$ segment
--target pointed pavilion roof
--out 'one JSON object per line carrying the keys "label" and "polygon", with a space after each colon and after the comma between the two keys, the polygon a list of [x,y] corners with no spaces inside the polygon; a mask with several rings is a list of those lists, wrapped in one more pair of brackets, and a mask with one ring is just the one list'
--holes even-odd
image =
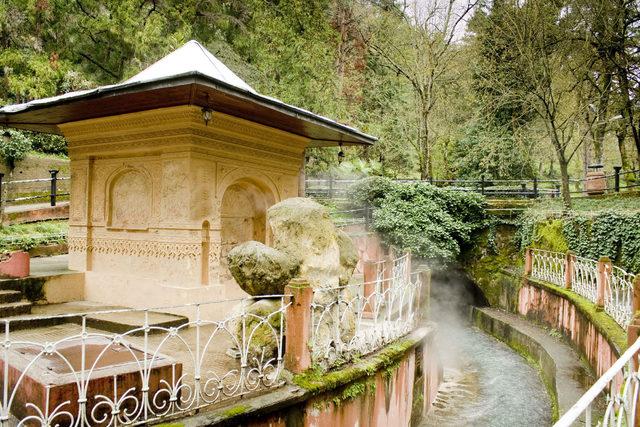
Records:
{"label": "pointed pavilion roof", "polygon": [[264,95],[258,93],[198,42],[192,40],[124,82],[32,101],[23,104],[9,105],[0,108],[0,125],[48,133],[60,134],[58,124],[75,121],[180,105],[195,105],[205,107],[309,138],[312,146],[349,145],[369,145],[377,139],[354,128]]}
{"label": "pointed pavilion roof", "polygon": [[171,76],[192,73],[198,73],[216,80],[226,83],[239,89],[256,93],[255,90],[234,73],[197,41],[191,40],[181,47],[167,55],[139,73],[127,80],[122,84],[135,83],[141,83],[166,78]]}

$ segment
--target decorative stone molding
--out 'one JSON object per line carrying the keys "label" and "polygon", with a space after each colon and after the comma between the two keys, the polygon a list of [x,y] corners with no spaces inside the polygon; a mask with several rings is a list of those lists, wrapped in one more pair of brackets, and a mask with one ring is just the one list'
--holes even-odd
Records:
{"label": "decorative stone molding", "polygon": [[[189,259],[195,261],[200,259],[202,245],[199,243],[140,241],[120,239],[100,238],[93,238],[87,243],[87,238],[77,237],[69,237],[68,242],[70,252],[88,252],[94,254],[132,256],[138,257],[157,258],[172,260],[180,260]],[[209,253],[209,259],[212,264],[218,262],[220,249],[217,245],[212,244]]]}

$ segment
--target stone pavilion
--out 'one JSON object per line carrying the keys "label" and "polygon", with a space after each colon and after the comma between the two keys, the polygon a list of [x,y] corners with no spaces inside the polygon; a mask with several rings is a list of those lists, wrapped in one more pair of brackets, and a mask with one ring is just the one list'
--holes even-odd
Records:
{"label": "stone pavilion", "polygon": [[71,164],[71,190],[69,244],[69,268],[85,272],[85,299],[102,303],[138,307],[155,307],[216,300],[244,295],[227,272],[224,255],[234,246],[244,241],[253,240],[270,243],[265,217],[266,209],[277,202],[304,193],[304,152],[307,147],[372,144],[376,139],[353,128],[258,93],[196,41],[190,41],[138,74],[121,83],[0,108],[0,125],[16,128],[63,135],[68,141]]}

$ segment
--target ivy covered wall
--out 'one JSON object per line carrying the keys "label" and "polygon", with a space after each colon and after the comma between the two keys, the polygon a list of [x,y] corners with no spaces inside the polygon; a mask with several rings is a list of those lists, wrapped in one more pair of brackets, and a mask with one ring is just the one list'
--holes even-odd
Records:
{"label": "ivy covered wall", "polygon": [[580,256],[595,259],[604,256],[611,258],[615,264],[631,272],[640,273],[640,212],[633,210],[608,210],[597,212],[572,212],[564,214],[549,215],[531,210],[522,215],[518,228],[518,236],[520,248],[531,247],[562,252],[570,250]]}

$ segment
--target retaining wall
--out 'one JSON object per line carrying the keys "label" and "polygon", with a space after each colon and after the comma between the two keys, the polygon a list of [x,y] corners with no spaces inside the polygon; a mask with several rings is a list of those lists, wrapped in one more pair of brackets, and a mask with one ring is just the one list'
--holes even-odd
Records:
{"label": "retaining wall", "polygon": [[557,330],[571,342],[574,347],[585,357],[595,374],[599,377],[611,367],[627,347],[625,331],[611,318],[602,311],[597,310],[594,304],[575,293],[553,285],[528,278],[522,278],[522,283],[518,291],[518,303],[516,312],[532,320]]}
{"label": "retaining wall", "polygon": [[292,384],[263,395],[239,401],[234,404],[177,421],[177,425],[192,426],[215,425],[270,426],[306,426],[321,427],[348,426],[373,427],[418,425],[429,410],[435,398],[442,377],[442,373],[434,342],[435,330],[433,325],[422,327],[373,355],[348,365],[339,370],[323,373],[313,371],[295,376],[290,380]]}

